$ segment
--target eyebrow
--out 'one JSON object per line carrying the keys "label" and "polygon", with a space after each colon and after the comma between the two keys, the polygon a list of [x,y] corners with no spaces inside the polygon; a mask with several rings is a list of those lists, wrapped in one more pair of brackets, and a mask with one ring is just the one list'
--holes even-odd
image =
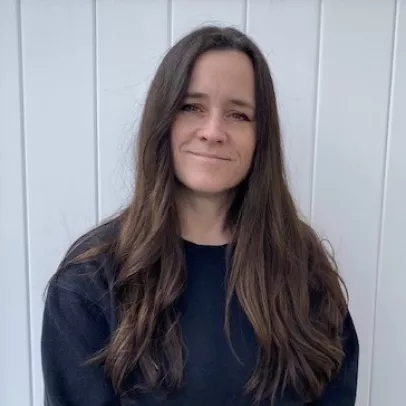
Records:
{"label": "eyebrow", "polygon": [[[251,102],[236,98],[234,98],[229,100],[230,103],[237,106],[242,107],[248,108],[254,111],[255,109]],[[208,94],[200,92],[189,92],[185,95],[187,99],[208,99]]]}

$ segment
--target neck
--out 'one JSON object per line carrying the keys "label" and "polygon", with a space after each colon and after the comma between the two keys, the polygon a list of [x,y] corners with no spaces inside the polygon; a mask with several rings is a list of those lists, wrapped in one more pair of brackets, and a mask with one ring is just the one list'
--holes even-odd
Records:
{"label": "neck", "polygon": [[177,207],[179,215],[182,238],[197,244],[206,245],[222,245],[230,242],[231,238],[231,234],[226,225],[226,220],[231,198],[229,194],[219,195],[207,195],[199,194],[183,189],[178,191],[177,196]]}

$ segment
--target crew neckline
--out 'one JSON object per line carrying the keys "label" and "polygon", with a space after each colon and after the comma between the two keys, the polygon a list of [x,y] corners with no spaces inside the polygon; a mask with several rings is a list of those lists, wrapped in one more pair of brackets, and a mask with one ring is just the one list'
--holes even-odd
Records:
{"label": "crew neckline", "polygon": [[228,247],[230,243],[220,244],[201,244],[193,242],[184,238],[182,238],[183,243],[185,247],[188,247],[196,249],[205,250],[213,250],[218,249],[222,250]]}

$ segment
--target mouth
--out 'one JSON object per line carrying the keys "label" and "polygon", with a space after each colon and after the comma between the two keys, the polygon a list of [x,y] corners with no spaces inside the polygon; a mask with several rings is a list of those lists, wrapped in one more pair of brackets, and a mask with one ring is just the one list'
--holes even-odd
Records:
{"label": "mouth", "polygon": [[193,155],[200,158],[211,160],[217,160],[226,161],[230,161],[230,159],[225,157],[214,154],[206,153],[189,152]]}

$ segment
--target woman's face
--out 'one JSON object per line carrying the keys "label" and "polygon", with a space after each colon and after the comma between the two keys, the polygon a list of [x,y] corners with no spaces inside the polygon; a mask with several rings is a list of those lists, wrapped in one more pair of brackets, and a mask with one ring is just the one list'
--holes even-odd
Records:
{"label": "woman's face", "polygon": [[176,177],[188,190],[201,194],[210,195],[224,194],[237,186],[245,177],[250,169],[255,146],[255,92],[253,67],[250,60],[244,53],[230,50],[205,52],[197,61],[193,69],[186,97],[181,110],[174,121],[171,131],[171,145]]}

